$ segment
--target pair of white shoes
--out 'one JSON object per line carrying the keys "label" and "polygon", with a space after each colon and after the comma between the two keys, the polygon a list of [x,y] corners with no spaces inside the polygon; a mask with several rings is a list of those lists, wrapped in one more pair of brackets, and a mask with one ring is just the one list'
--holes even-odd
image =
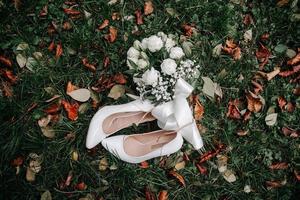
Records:
{"label": "pair of white shoes", "polygon": [[[192,116],[180,116],[186,119],[192,119],[187,123],[179,125],[179,124],[175,122],[171,125],[166,126],[167,120],[163,120],[161,110],[169,107],[171,103],[167,103],[162,106],[158,106],[154,107],[149,101],[136,100],[129,103],[121,105],[105,106],[98,111],[92,119],[89,128],[86,143],[86,147],[90,149],[94,147],[101,142],[104,148],[123,161],[131,163],[139,163],[153,158],[171,154],[177,152],[181,147],[183,143],[183,138],[193,145],[194,148],[198,150],[203,147],[203,142]],[[158,126],[163,129],[147,133],[128,135],[120,135],[111,137],[107,137],[120,130],[133,125],[155,120],[158,119]],[[172,113],[166,112],[169,118],[172,117]]]}

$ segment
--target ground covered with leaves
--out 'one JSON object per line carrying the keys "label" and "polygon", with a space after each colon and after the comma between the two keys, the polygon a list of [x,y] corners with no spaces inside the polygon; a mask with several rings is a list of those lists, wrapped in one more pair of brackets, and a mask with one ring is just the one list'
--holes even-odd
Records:
{"label": "ground covered with leaves", "polygon": [[[211,1],[197,0],[155,0],[151,1],[135,0],[122,1],[114,0],[109,1],[15,0],[1,0],[0,5],[0,114],[0,163],[0,199],[87,199],[212,199],[299,199],[300,161],[299,141],[300,127],[300,48],[300,13],[298,0],[261,1],[257,0],[215,0]],[[100,145],[90,151],[85,148],[85,140],[90,120],[99,107],[132,101],[125,93],[136,94],[135,87],[126,67],[126,52],[136,39],[141,39],[160,31],[176,34],[184,41],[191,41],[193,55],[200,60],[201,72],[190,100],[205,146],[205,152],[191,150],[191,146],[185,143],[181,151],[168,157],[157,158],[137,165],[124,163],[111,155]],[[157,128],[154,122],[121,130],[120,135],[151,131]]]}

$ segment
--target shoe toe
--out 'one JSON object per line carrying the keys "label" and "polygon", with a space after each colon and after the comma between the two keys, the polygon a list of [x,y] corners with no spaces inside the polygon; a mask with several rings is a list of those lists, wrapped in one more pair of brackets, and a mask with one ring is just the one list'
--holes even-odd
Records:
{"label": "shoe toe", "polygon": [[104,148],[114,155],[119,158],[122,158],[124,150],[123,149],[123,140],[124,136],[120,135],[121,136],[115,136],[103,139],[101,143]]}

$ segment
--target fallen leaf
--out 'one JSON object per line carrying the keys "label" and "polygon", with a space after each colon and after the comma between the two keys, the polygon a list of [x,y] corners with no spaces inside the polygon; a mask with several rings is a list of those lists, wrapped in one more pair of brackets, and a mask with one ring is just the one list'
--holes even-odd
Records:
{"label": "fallen leaf", "polygon": [[294,169],[294,173],[297,180],[300,181],[300,173],[299,173],[295,170]]}
{"label": "fallen leaf", "polygon": [[177,179],[182,186],[183,186],[187,185],[185,183],[185,181],[182,175],[181,175],[175,171],[173,170],[172,169],[169,173],[169,175],[170,175]]}
{"label": "fallen leaf", "polygon": [[248,135],[249,131],[250,130],[238,130],[237,133],[238,136],[243,136]]}
{"label": "fallen leaf", "polygon": [[219,57],[221,54],[222,48],[222,44],[219,44],[215,46],[212,52],[213,57]]}
{"label": "fallen leaf", "polygon": [[29,49],[29,45],[27,43],[23,42],[22,42],[19,44],[18,45],[16,49],[18,51],[23,51],[27,49]]}
{"label": "fallen leaf", "polygon": [[256,56],[257,60],[260,62],[259,66],[261,71],[263,69],[266,64],[267,64],[269,59],[271,55],[271,52],[261,43],[259,43],[259,47],[257,51],[256,52]]}
{"label": "fallen leaf", "polygon": [[294,112],[295,108],[295,104],[291,102],[288,102],[285,108],[286,108],[287,111],[291,113],[292,112]]}
{"label": "fallen leaf", "polygon": [[149,163],[146,161],[144,161],[140,163],[139,166],[140,168],[145,169],[149,168]]}
{"label": "fallen leaf", "polygon": [[196,166],[198,170],[200,173],[200,174],[205,175],[207,174],[207,168],[200,164],[196,164]]}
{"label": "fallen leaf", "polygon": [[102,30],[108,26],[109,24],[109,20],[107,19],[106,18],[98,28],[98,30]]}
{"label": "fallen leaf", "polygon": [[269,166],[270,169],[275,170],[287,169],[288,167],[288,163],[284,162],[280,162],[282,163],[275,163]]}
{"label": "fallen leaf", "polygon": [[136,23],[138,25],[140,25],[144,23],[143,20],[143,18],[142,13],[140,9],[139,9],[135,11]]}
{"label": "fallen leaf", "polygon": [[256,113],[260,111],[261,111],[262,107],[263,107],[263,103],[260,97],[256,95],[251,92],[250,92],[246,94],[247,104],[248,104],[247,107],[249,111]]}
{"label": "fallen leaf", "polygon": [[295,51],[292,49],[287,49],[286,54],[286,56],[290,58],[291,60],[293,58],[297,55],[296,51]]}
{"label": "fallen leaf", "polygon": [[231,119],[241,119],[241,114],[237,106],[237,100],[231,100],[230,102],[229,100],[228,106],[228,110],[226,116]]}
{"label": "fallen leaf", "polygon": [[297,131],[297,130],[292,129],[288,127],[282,127],[282,131],[285,136],[288,136],[294,138],[298,138],[300,134],[300,130]]}
{"label": "fallen leaf", "polygon": [[24,160],[24,158],[20,156],[16,158],[11,161],[11,165],[14,167],[21,166],[23,164]]}
{"label": "fallen leaf", "polygon": [[78,112],[79,104],[77,102],[72,104],[71,104],[65,100],[62,100],[61,102],[64,108],[67,113],[69,119],[73,121],[77,120],[78,116]]}
{"label": "fallen leaf", "polygon": [[43,7],[40,12],[39,15],[40,17],[44,17],[47,16],[48,12],[48,5],[47,5],[43,6]]}
{"label": "fallen leaf", "polygon": [[197,97],[196,102],[194,108],[194,116],[195,120],[201,120],[203,116],[204,112],[204,107],[200,102],[198,98]]}
{"label": "fallen leaf", "polygon": [[75,189],[82,191],[86,190],[87,189],[87,185],[83,182],[81,182],[75,185]]}
{"label": "fallen leaf", "polygon": [[243,122],[246,122],[250,119],[251,115],[251,111],[247,110],[246,111],[243,115]]}
{"label": "fallen leaf", "polygon": [[42,132],[45,137],[50,138],[50,139],[55,137],[55,133],[54,129],[48,126],[44,127],[41,127],[41,130]]}
{"label": "fallen leaf", "polygon": [[278,0],[277,5],[279,7],[285,6],[285,5],[289,3],[289,0]]}
{"label": "fallen leaf", "polygon": [[268,114],[265,119],[265,121],[268,126],[274,126],[277,121],[277,117],[279,115],[276,113],[270,113],[272,114]]}
{"label": "fallen leaf", "polygon": [[35,173],[28,167],[27,166],[26,175],[26,180],[29,182],[34,182],[36,177],[36,173]]}
{"label": "fallen leaf", "polygon": [[182,26],[183,32],[184,30],[184,35],[188,37],[192,37],[192,36],[196,30],[194,26],[194,25],[187,24],[183,24]]}
{"label": "fallen leaf", "polygon": [[281,181],[266,181],[266,185],[268,189],[277,188],[284,186],[283,185]]}
{"label": "fallen leaf", "polygon": [[251,186],[249,185],[245,185],[244,188],[244,192],[246,193],[250,193],[251,191]]}
{"label": "fallen leaf", "polygon": [[89,100],[91,95],[90,96],[90,91],[88,89],[82,88],[80,89],[79,89],[72,91],[68,93],[67,94],[75,100],[81,102],[85,102]]}
{"label": "fallen leaf", "polygon": [[0,55],[0,63],[4,64],[6,67],[12,67],[12,63],[11,60],[6,57]]}
{"label": "fallen leaf", "polygon": [[110,62],[110,58],[107,56],[105,56],[103,60],[103,67],[106,68],[109,66]]}
{"label": "fallen leaf", "polygon": [[149,187],[145,187],[145,194],[146,200],[156,200],[156,198],[153,192],[151,191]]}
{"label": "fallen leaf", "polygon": [[81,115],[82,114],[86,113],[86,111],[90,108],[90,104],[88,103],[84,103],[80,105],[78,111]]}
{"label": "fallen leaf", "polygon": [[73,91],[76,90],[80,89],[79,88],[71,83],[71,81],[68,81],[66,89],[66,93],[68,94]]}
{"label": "fallen leaf", "polygon": [[296,87],[298,88],[293,89],[293,94],[297,96],[300,96],[300,87]]}
{"label": "fallen leaf", "polygon": [[119,1],[117,0],[111,0],[106,4],[110,5],[113,5],[117,3]]}
{"label": "fallen leaf", "polygon": [[125,76],[121,73],[118,73],[113,76],[113,81],[117,83],[118,84],[126,84],[127,82],[127,80]]}
{"label": "fallen leaf", "polygon": [[168,200],[168,192],[165,190],[163,190],[159,192],[158,196],[158,200]]}
{"label": "fallen leaf", "polygon": [[289,65],[294,65],[300,62],[300,52],[286,63]]}
{"label": "fallen leaf", "polygon": [[8,97],[12,97],[13,95],[13,91],[12,87],[10,83],[5,81],[1,81],[0,89],[1,89],[4,96]]}
{"label": "fallen leaf", "polygon": [[232,40],[234,39],[227,39],[224,47],[222,47],[222,50],[229,55],[231,55],[234,60],[239,60],[241,57],[241,50],[239,46],[238,48],[238,45]]}
{"label": "fallen leaf", "polygon": [[11,84],[15,84],[18,80],[18,77],[14,75],[12,71],[8,70],[5,69],[5,70],[0,69],[0,74],[2,74]]}
{"label": "fallen leaf", "polygon": [[226,172],[227,168],[228,157],[224,155],[217,155],[217,164],[218,170],[221,174],[222,173]]}
{"label": "fallen leaf", "polygon": [[78,151],[77,150],[73,150],[71,153],[71,159],[74,161],[78,161],[79,157]]}
{"label": "fallen leaf", "polygon": [[265,34],[261,35],[260,40],[265,41],[269,39],[270,35],[269,33],[263,33]]}
{"label": "fallen leaf", "polygon": [[89,69],[90,71],[95,72],[96,70],[96,68],[94,64],[91,64],[89,63],[87,58],[83,58],[82,61],[83,65]]}
{"label": "fallen leaf", "polygon": [[112,26],[110,26],[109,29],[109,33],[105,35],[105,39],[111,43],[112,43],[116,40],[117,36],[117,31],[118,33],[117,29]]}
{"label": "fallen leaf", "polygon": [[51,53],[54,49],[55,47],[55,45],[54,41],[52,41],[49,46],[48,49]]}
{"label": "fallen leaf", "polygon": [[144,13],[145,15],[149,15],[149,14],[153,13],[154,10],[152,1],[151,0],[147,0],[146,2],[145,0],[144,7]]}
{"label": "fallen leaf", "polygon": [[300,71],[300,64],[296,66],[293,66],[292,70],[282,71],[279,73],[280,76],[285,77],[291,76]]}
{"label": "fallen leaf", "polygon": [[108,162],[106,157],[104,157],[100,159],[98,168],[99,168],[100,171],[105,171],[109,166]]}
{"label": "fallen leaf", "polygon": [[243,37],[244,35],[244,40],[247,42],[252,41],[252,29],[248,30],[244,33]]}
{"label": "fallen leaf", "polygon": [[60,104],[54,103],[52,104],[48,107],[45,109],[44,110],[45,113],[50,114],[56,114],[59,110],[60,112],[61,107],[60,109]]}
{"label": "fallen leaf", "polygon": [[48,126],[48,125],[51,121],[52,117],[53,116],[48,114],[46,117],[42,117],[42,118],[38,120],[38,124],[40,128],[41,126],[41,128],[44,127]]}
{"label": "fallen leaf", "polygon": [[254,23],[254,21],[252,16],[253,15],[249,13],[245,15],[243,21],[244,24],[248,26],[249,25]]}
{"label": "fallen leaf", "polygon": [[56,56],[55,54],[56,59],[60,58],[63,52],[62,44],[60,42],[58,45],[57,43],[56,50]]}
{"label": "fallen leaf", "polygon": [[70,22],[67,21],[63,23],[63,30],[71,30],[72,28],[72,26]]}
{"label": "fallen leaf", "polygon": [[282,111],[283,109],[284,111],[285,106],[287,103],[286,99],[283,97],[281,96],[277,98],[278,105]]}
{"label": "fallen leaf", "polygon": [[112,18],[111,16],[112,20],[120,20],[121,16],[120,18],[120,13],[116,12],[113,12],[112,14]]}
{"label": "fallen leaf", "polygon": [[199,164],[206,162],[208,160],[209,160],[219,154],[221,151],[222,150],[224,149],[224,145],[222,144],[221,144],[217,146],[215,150],[210,151],[206,152],[202,155],[201,156],[199,162]]}
{"label": "fallen leaf", "polygon": [[51,194],[49,190],[46,190],[41,196],[40,200],[52,200],[52,198]]}
{"label": "fallen leaf", "polygon": [[262,91],[263,91],[263,89],[262,85],[257,82],[253,80],[251,80],[252,85],[256,88],[254,88],[254,93],[257,94]]}
{"label": "fallen leaf", "polygon": [[115,100],[116,100],[125,94],[125,87],[122,85],[114,85],[111,89],[108,95],[108,97],[113,98]]}
{"label": "fallen leaf", "polygon": [[235,182],[237,179],[233,171],[232,170],[228,170],[228,169],[222,174],[225,180],[230,183]]}
{"label": "fallen leaf", "polygon": [[181,162],[176,163],[175,167],[174,167],[177,171],[185,168],[186,162],[185,161],[181,161]]}
{"label": "fallen leaf", "polygon": [[65,8],[63,9],[64,13],[66,13],[68,15],[77,15],[81,14],[81,12],[70,8]]}

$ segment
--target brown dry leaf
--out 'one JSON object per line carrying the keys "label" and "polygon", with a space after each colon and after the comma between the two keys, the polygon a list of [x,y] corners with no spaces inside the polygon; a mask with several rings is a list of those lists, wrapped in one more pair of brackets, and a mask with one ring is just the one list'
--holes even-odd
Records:
{"label": "brown dry leaf", "polygon": [[67,21],[63,23],[63,29],[66,30],[71,30],[72,28],[72,26],[70,22]]}
{"label": "brown dry leaf", "polygon": [[182,175],[181,175],[175,171],[173,170],[172,169],[169,173],[169,175],[170,175],[177,179],[182,186],[183,186],[187,185],[185,183],[185,181]]}
{"label": "brown dry leaf", "polygon": [[111,43],[113,43],[117,38],[117,32],[118,32],[116,28],[112,26],[110,26],[109,29],[109,33],[105,35],[105,39]]}
{"label": "brown dry leaf", "polygon": [[282,131],[285,136],[288,136],[294,138],[298,138],[300,134],[300,133],[299,129],[298,131],[290,128],[288,127],[282,127]]}
{"label": "brown dry leaf", "polygon": [[300,64],[296,66],[293,66],[292,70],[282,71],[279,73],[280,76],[285,77],[291,76],[300,71]]}
{"label": "brown dry leaf", "polygon": [[70,8],[65,8],[63,9],[64,13],[66,13],[68,15],[77,15],[81,14],[81,12]]}
{"label": "brown dry leaf", "polygon": [[50,139],[55,137],[55,133],[54,129],[48,126],[44,127],[41,127],[41,130],[42,132],[45,137],[50,138]]}
{"label": "brown dry leaf", "polygon": [[36,177],[36,173],[33,172],[30,168],[31,167],[27,167],[26,174],[26,180],[29,182],[34,182]]}
{"label": "brown dry leaf", "polygon": [[60,108],[60,104],[54,103],[52,104],[48,107],[45,109],[44,110],[45,113],[50,114],[56,114],[59,110],[60,112],[61,106]]}
{"label": "brown dry leaf", "polygon": [[77,184],[73,187],[78,190],[83,191],[87,189],[87,185],[83,182],[81,182]]}
{"label": "brown dry leaf", "polygon": [[186,162],[185,161],[181,161],[181,162],[176,163],[175,167],[174,167],[177,171],[182,169],[185,168]]}
{"label": "brown dry leaf", "polygon": [[233,39],[227,39],[225,45],[226,43],[226,47],[232,49],[236,48],[237,46],[237,45],[234,41]]}
{"label": "brown dry leaf", "polygon": [[88,89],[84,88],[80,88],[80,89],[75,90],[68,93],[69,96],[73,98],[71,99],[73,99],[80,102],[85,102],[89,100],[91,96],[90,91]]}
{"label": "brown dry leaf", "polygon": [[143,24],[144,22],[143,23],[143,18],[141,10],[139,10],[139,9],[135,11],[136,20],[136,24],[139,25]]}
{"label": "brown dry leaf", "polygon": [[287,103],[286,99],[283,97],[281,96],[277,98],[278,105],[282,111],[283,109],[284,111],[285,106]]}
{"label": "brown dry leaf", "polygon": [[185,36],[190,37],[191,37],[196,30],[196,27],[195,29],[194,24],[188,25],[190,24],[184,24],[183,23],[182,28],[184,32]]}
{"label": "brown dry leaf", "polygon": [[12,64],[11,60],[5,57],[0,55],[0,63],[4,64],[6,67],[12,67]]}
{"label": "brown dry leaf", "polygon": [[163,190],[159,192],[158,196],[158,200],[168,200],[168,194],[167,190]]}
{"label": "brown dry leaf", "polygon": [[64,108],[67,113],[69,119],[73,121],[77,120],[78,118],[78,112],[79,104],[77,102],[72,104],[65,100],[62,100],[61,102]]}
{"label": "brown dry leaf", "polygon": [[146,2],[145,0],[144,7],[144,13],[145,15],[149,15],[149,14],[153,13],[154,10],[152,1],[151,0],[147,0]]}
{"label": "brown dry leaf", "polygon": [[244,136],[248,135],[249,131],[250,130],[238,130],[237,133],[238,136]]}
{"label": "brown dry leaf", "polygon": [[229,101],[228,106],[228,110],[226,116],[231,119],[241,119],[241,114],[237,106],[238,106],[238,100],[236,99],[237,100]]}
{"label": "brown dry leaf", "polygon": [[249,111],[256,113],[260,111],[261,111],[263,104],[263,103],[259,97],[251,92],[250,92],[246,95],[247,103],[248,103],[247,107]]}
{"label": "brown dry leaf", "polygon": [[124,85],[114,85],[111,89],[108,95],[108,97],[113,98],[115,100],[119,99],[119,98],[125,94],[125,89]]}
{"label": "brown dry leaf", "polygon": [[126,78],[122,73],[118,73],[113,76],[113,81],[118,84],[126,84],[127,83],[127,79]]}
{"label": "brown dry leaf", "polygon": [[279,7],[281,7],[289,3],[289,0],[278,0],[277,5]]}
{"label": "brown dry leaf", "polygon": [[275,163],[269,166],[270,169],[275,170],[287,169],[288,167],[288,163],[284,162],[280,162],[282,163]]}
{"label": "brown dry leaf", "polygon": [[145,169],[149,168],[149,163],[146,161],[144,161],[140,163],[139,166],[140,168]]}
{"label": "brown dry leaf", "polygon": [[234,49],[233,50],[232,56],[234,60],[237,60],[241,59],[241,48],[239,47],[237,47]]}
{"label": "brown dry leaf", "polygon": [[231,55],[234,60],[239,60],[241,57],[241,50],[239,46],[235,43],[233,39],[227,39],[224,47],[222,47],[222,50],[229,55]]}
{"label": "brown dry leaf", "polygon": [[300,87],[296,87],[298,88],[293,89],[293,94],[297,96],[300,96]]}
{"label": "brown dry leaf", "polygon": [[83,58],[82,61],[83,65],[89,69],[90,71],[95,72],[96,70],[96,68],[94,64],[91,64],[89,63],[87,58]]}
{"label": "brown dry leaf", "polygon": [[107,56],[105,56],[103,60],[103,67],[106,68],[109,66],[110,62],[110,58]]}
{"label": "brown dry leaf", "polygon": [[109,20],[107,19],[106,18],[98,28],[98,30],[102,30],[109,25]]}
{"label": "brown dry leaf", "polygon": [[300,181],[300,173],[299,173],[295,170],[294,169],[294,173],[297,180]]}
{"label": "brown dry leaf", "polygon": [[243,118],[243,122],[246,122],[250,119],[251,115],[251,111],[248,110],[244,113]]}
{"label": "brown dry leaf", "polygon": [[200,102],[198,98],[197,98],[195,102],[194,111],[194,116],[195,120],[201,120],[203,116],[204,112],[204,107]]}
{"label": "brown dry leaf", "polygon": [[249,14],[249,13],[245,15],[243,21],[244,24],[248,26],[249,25],[254,23],[253,19],[252,14]]}
{"label": "brown dry leaf", "polygon": [[112,20],[120,20],[121,16],[120,18],[120,13],[116,12],[113,12],[112,14],[112,18],[111,16]]}
{"label": "brown dry leaf", "polygon": [[286,108],[287,111],[291,113],[292,112],[294,112],[295,108],[296,107],[294,103],[290,102],[288,102],[285,108]]}
{"label": "brown dry leaf", "polygon": [[151,191],[149,187],[145,187],[145,194],[146,200],[156,200],[155,194]]}
{"label": "brown dry leaf", "polygon": [[251,81],[252,85],[256,88],[254,88],[254,93],[257,94],[262,91],[263,91],[263,89],[262,85],[257,82],[253,80]]}
{"label": "brown dry leaf", "polygon": [[54,41],[52,41],[49,46],[48,49],[51,53],[54,49],[55,47],[55,45]]}
{"label": "brown dry leaf", "polygon": [[200,174],[205,175],[207,174],[207,168],[200,164],[196,164],[197,169],[199,170]]}
{"label": "brown dry leaf", "polygon": [[4,96],[8,97],[12,97],[13,95],[13,90],[10,83],[5,81],[1,81],[0,89],[2,90]]}
{"label": "brown dry leaf", "polygon": [[271,57],[271,52],[261,43],[259,43],[259,47],[257,51],[256,52],[256,56],[257,60],[260,62],[259,66],[261,71],[268,62],[270,55]]}
{"label": "brown dry leaf", "polygon": [[56,50],[56,56],[55,54],[56,59],[60,58],[63,52],[62,44],[60,42],[58,45],[57,43]]}
{"label": "brown dry leaf", "polygon": [[275,70],[274,71],[267,73],[266,76],[267,80],[269,81],[279,74],[280,73],[280,69],[281,68],[277,67],[273,69]]}
{"label": "brown dry leaf", "polygon": [[73,150],[71,153],[71,159],[74,161],[78,161],[79,157],[78,151],[77,150]]}
{"label": "brown dry leaf", "polygon": [[265,34],[261,35],[260,40],[265,41],[269,39],[270,35],[269,33],[263,33]]}
{"label": "brown dry leaf", "polygon": [[44,17],[47,16],[48,12],[48,5],[45,5],[42,9],[39,14],[40,17]]}
{"label": "brown dry leaf", "polygon": [[45,117],[43,117],[38,120],[38,124],[40,128],[41,126],[41,128],[44,127],[49,126],[47,125],[51,122],[52,118],[52,115],[49,115],[49,114]]}
{"label": "brown dry leaf", "polygon": [[71,81],[68,81],[66,89],[66,93],[68,94],[73,91],[79,89],[79,88],[71,83]]}
{"label": "brown dry leaf", "polygon": [[18,77],[14,75],[12,71],[8,70],[5,69],[5,70],[0,69],[0,74],[2,74],[11,84],[15,84],[17,82],[18,78]]}
{"label": "brown dry leaf", "polygon": [[20,10],[23,3],[22,4],[22,0],[12,0],[14,4],[14,6],[17,12],[18,11]]}
{"label": "brown dry leaf", "polygon": [[237,178],[236,177],[233,171],[232,170],[228,170],[228,169],[222,174],[225,180],[230,183],[235,182]]}
{"label": "brown dry leaf", "polygon": [[266,183],[267,189],[278,188],[283,186],[283,183],[280,181],[266,181]]}
{"label": "brown dry leaf", "polygon": [[298,54],[287,62],[288,65],[294,65],[300,62],[300,51]]}
{"label": "brown dry leaf", "polygon": [[108,162],[106,157],[104,157],[100,160],[99,165],[99,167],[98,167],[100,171],[105,171],[109,166]]}

